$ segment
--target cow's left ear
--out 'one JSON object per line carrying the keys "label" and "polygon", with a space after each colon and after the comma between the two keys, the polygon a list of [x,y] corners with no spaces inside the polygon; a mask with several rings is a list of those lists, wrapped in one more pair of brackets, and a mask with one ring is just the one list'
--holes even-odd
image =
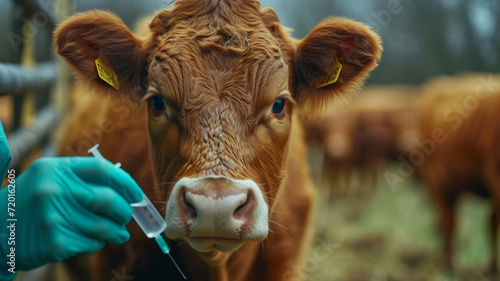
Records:
{"label": "cow's left ear", "polygon": [[382,52],[381,39],[367,25],[344,18],[328,18],[319,23],[304,39],[298,42],[297,46],[294,79],[295,99],[299,102],[301,111],[309,117],[307,119],[318,117],[318,112],[322,112],[321,108],[328,104],[334,97],[348,94],[362,86],[364,80],[376,66]]}

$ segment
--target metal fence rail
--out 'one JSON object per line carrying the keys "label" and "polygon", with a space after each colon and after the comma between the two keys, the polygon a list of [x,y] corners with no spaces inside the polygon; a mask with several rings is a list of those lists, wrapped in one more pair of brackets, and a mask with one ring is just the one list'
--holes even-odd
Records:
{"label": "metal fence rail", "polygon": [[43,63],[39,63],[33,68],[24,67],[18,64],[0,63],[0,96],[3,96],[17,94],[21,94],[25,91],[44,86],[53,83],[57,78],[58,73],[56,62],[45,62]]}
{"label": "metal fence rail", "polygon": [[35,147],[42,145],[43,140],[47,138],[51,129],[57,124],[58,118],[58,114],[56,110],[53,106],[48,105],[41,110],[40,110],[36,117],[35,123],[33,127],[23,127],[17,130],[8,136],[9,145],[12,155],[11,167],[19,167],[23,161]]}

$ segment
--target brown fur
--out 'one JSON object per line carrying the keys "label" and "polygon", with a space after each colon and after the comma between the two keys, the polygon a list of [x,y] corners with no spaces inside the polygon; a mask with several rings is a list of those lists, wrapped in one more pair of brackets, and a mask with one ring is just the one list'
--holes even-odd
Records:
{"label": "brown fur", "polygon": [[[148,101],[121,119],[116,118],[116,106],[133,107],[131,101],[108,102],[100,107],[117,127],[102,139],[102,154],[113,161],[120,161],[149,195],[154,191],[160,201],[166,202],[174,183],[182,177],[201,177],[209,175],[220,175],[236,179],[251,179],[258,183],[267,199],[271,232],[263,243],[249,242],[234,253],[215,252],[208,254],[197,253],[180,241],[173,242],[174,253],[191,280],[287,280],[297,277],[291,270],[300,264],[307,248],[313,193],[306,164],[306,152],[299,115],[292,113],[306,104],[311,95],[297,85],[294,74],[301,66],[327,68],[330,61],[303,58],[299,66],[296,61],[296,43],[319,52],[325,43],[318,39],[306,45],[307,39],[297,42],[288,35],[271,9],[262,9],[257,1],[206,1],[179,0],[172,9],[159,12],[150,25],[151,34],[140,44],[114,15],[103,12],[93,12],[76,15],[65,22],[56,30],[55,41],[58,51],[75,69],[80,76],[94,91],[131,96],[134,103],[136,93],[127,93],[144,87],[143,99]],[[111,246],[93,256],[92,280],[109,280],[112,276],[109,270],[123,266],[128,274],[136,276],[138,280],[157,280],[168,275],[172,279],[176,277],[174,268],[166,270],[164,266],[171,266],[133,225],[131,241],[122,246]],[[342,18],[342,35],[348,35],[350,29],[363,35],[372,46],[358,45],[353,54],[363,53],[362,59],[356,55],[357,72],[347,71],[341,81],[343,90],[357,87],[375,65],[381,50],[378,37],[367,28],[357,23]],[[111,66],[115,68],[122,88],[117,91],[97,78],[93,61],[100,52],[104,52]],[[168,111],[156,112],[150,101],[151,96],[158,96],[166,101]],[[286,100],[285,114],[280,115],[270,113],[274,101],[280,98]],[[331,47],[323,50],[326,56],[346,38],[325,41]],[[82,125],[73,120],[68,127],[67,136],[74,135],[74,130],[82,130]],[[336,32],[338,25],[321,26],[321,36]],[[341,88],[328,87],[317,93],[333,97]],[[135,147],[141,150],[140,157],[135,158],[127,151]],[[317,81],[308,81],[301,75],[301,85],[308,87]],[[152,163],[145,157],[148,147],[152,157]],[[76,145],[76,139],[67,143],[68,148]],[[138,129],[129,132],[128,124]],[[146,128],[150,139],[146,142]],[[147,111],[148,121],[143,123]],[[314,29],[309,37],[315,37]]]}
{"label": "brown fur", "polygon": [[[464,75],[453,78],[439,78],[427,84],[424,89],[424,97],[419,106],[419,122],[420,140],[432,140],[436,151],[426,154],[426,159],[420,167],[421,173],[436,204],[439,216],[438,223],[439,229],[443,235],[445,248],[444,257],[444,267],[452,267],[453,237],[455,230],[455,219],[454,215],[457,199],[465,192],[470,191],[485,196],[491,196],[493,203],[493,210],[491,220],[492,255],[490,267],[495,272],[497,267],[497,250],[498,228],[500,221],[499,211],[500,205],[500,151],[498,147],[500,140],[499,110],[500,104],[500,76],[485,75]],[[441,141],[435,141],[436,130],[441,130]],[[477,107],[471,106],[475,103],[471,100],[477,101]]]}

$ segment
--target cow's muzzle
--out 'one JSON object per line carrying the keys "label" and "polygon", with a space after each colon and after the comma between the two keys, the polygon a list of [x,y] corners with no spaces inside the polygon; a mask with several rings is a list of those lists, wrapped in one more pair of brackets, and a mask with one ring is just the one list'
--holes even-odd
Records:
{"label": "cow's muzzle", "polygon": [[236,251],[245,241],[263,241],[268,235],[268,208],[261,191],[257,184],[251,180],[236,180],[225,177],[205,177],[201,178],[183,178],[176,183],[167,205],[166,217],[167,225],[165,232],[169,238],[183,238],[196,250],[200,252],[207,252],[215,250],[226,252]]}

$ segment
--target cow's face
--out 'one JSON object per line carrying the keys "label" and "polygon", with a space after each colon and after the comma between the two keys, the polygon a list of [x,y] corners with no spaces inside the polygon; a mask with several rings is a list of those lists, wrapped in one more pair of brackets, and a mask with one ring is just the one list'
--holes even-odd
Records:
{"label": "cow's face", "polygon": [[[162,184],[160,190],[168,204],[166,208],[167,235],[172,238],[183,238],[196,250],[203,252],[222,251],[226,252],[237,250],[245,241],[262,241],[268,235],[268,215],[283,178],[287,147],[291,126],[291,114],[294,101],[288,88],[289,68],[285,61],[289,60],[279,47],[279,42],[264,25],[260,14],[255,13],[253,22],[230,15],[237,11],[226,11],[227,15],[219,15],[216,9],[211,12],[200,11],[200,16],[184,18],[185,8],[181,5],[170,11],[163,11],[153,20],[151,27],[154,37],[148,59],[148,69],[149,83],[146,97],[149,109],[149,129],[152,142],[152,154],[157,182]],[[222,16],[233,17],[232,22],[223,21]],[[249,10],[246,14],[258,12]]]}
{"label": "cow's face", "polygon": [[[261,241],[268,236],[268,219],[285,176],[286,160],[293,152],[287,150],[292,124],[292,111],[303,116],[315,114],[329,99],[359,86],[363,78],[375,67],[381,51],[379,38],[361,24],[344,19],[331,19],[321,22],[302,42],[290,38],[281,26],[275,13],[269,9],[261,9],[257,1],[186,1],[177,1],[173,9],[161,11],[151,22],[149,37],[143,41],[135,38],[119,19],[109,13],[93,12],[78,15],[64,23],[56,32],[56,43],[58,50],[77,71],[82,79],[104,92],[121,92],[131,96],[139,96],[148,103],[148,121],[154,170],[159,193],[168,204],[166,208],[167,234],[170,238],[186,240],[192,248],[212,258],[216,252],[232,252],[248,241]],[[101,55],[117,75],[121,89],[116,90],[98,77],[92,62]],[[334,72],[340,63],[343,67],[338,76]],[[335,77],[337,82],[322,86]]]}

